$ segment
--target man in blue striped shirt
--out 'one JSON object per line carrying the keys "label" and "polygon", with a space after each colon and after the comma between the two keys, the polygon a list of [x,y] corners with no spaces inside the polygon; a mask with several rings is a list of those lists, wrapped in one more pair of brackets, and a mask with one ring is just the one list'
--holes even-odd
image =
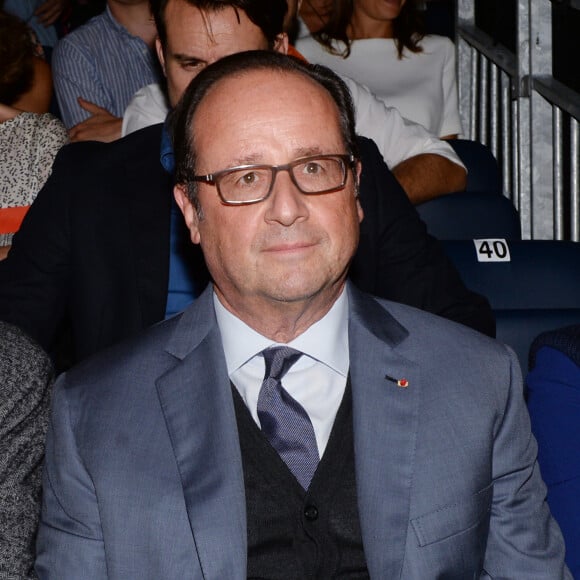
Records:
{"label": "man in blue striped shirt", "polygon": [[55,88],[64,123],[69,130],[71,141],[95,140],[110,141],[120,138],[123,113],[134,93],[145,85],[159,80],[158,66],[152,48],[156,33],[155,25],[151,16],[147,0],[108,0],[105,11],[62,39],[55,49],[52,63]]}

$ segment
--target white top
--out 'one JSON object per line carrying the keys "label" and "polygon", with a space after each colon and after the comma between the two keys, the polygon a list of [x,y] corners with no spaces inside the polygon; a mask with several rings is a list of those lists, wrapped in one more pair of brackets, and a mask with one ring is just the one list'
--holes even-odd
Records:
{"label": "white top", "polygon": [[[458,106],[455,45],[446,37],[428,34],[420,42],[423,52],[415,53],[404,49],[403,58],[399,59],[394,39],[372,38],[352,41],[350,55],[347,59],[330,53],[312,37],[299,38],[295,46],[308,61],[327,66],[339,74],[348,76],[365,86],[388,105],[396,107],[402,116],[422,125],[430,132],[441,137],[462,132]],[[345,46],[338,41],[335,46],[341,51]]]}
{"label": "white top", "polygon": [[68,134],[61,121],[47,113],[41,114],[23,112],[0,123],[0,246],[11,244],[15,230],[13,221],[5,221],[6,212],[1,211],[5,208],[25,208],[30,206],[50,175],[55,157],[62,146],[68,142]]}
{"label": "white top", "polygon": [[[324,453],[336,415],[345,391],[349,365],[348,322],[348,295],[344,290],[328,313],[287,345],[305,354],[290,368],[282,381],[284,387],[292,397],[300,403],[308,414],[313,425],[320,457]],[[258,395],[265,375],[265,363],[261,352],[265,349],[279,344],[259,334],[227,310],[214,293],[214,304],[218,325],[220,329],[229,377],[239,392],[256,423],[260,425],[257,410]]]}
{"label": "white top", "polygon": [[[464,166],[450,145],[428,132],[420,125],[404,119],[395,108],[387,106],[384,102],[377,98],[365,87],[346,77],[341,77],[351,92],[355,106],[356,124],[357,133],[373,140],[377,146],[389,168],[393,169],[401,162],[413,156],[425,153],[440,155],[459,165]],[[139,90],[132,99],[123,116],[122,135],[124,136],[147,126],[164,122],[169,109],[163,92],[159,84],[151,84]]]}

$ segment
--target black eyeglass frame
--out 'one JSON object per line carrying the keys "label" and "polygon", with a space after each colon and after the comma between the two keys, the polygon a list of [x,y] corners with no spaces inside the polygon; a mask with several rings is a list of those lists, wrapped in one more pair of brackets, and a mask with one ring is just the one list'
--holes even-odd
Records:
{"label": "black eyeglass frame", "polygon": [[[264,164],[253,164],[237,166],[229,168],[205,175],[194,175],[190,180],[205,183],[215,186],[221,201],[224,205],[235,206],[255,204],[264,201],[271,195],[278,172],[287,171],[293,183],[302,194],[307,195],[318,195],[330,193],[343,189],[346,185],[348,173],[348,169],[354,170],[357,159],[353,154],[324,154],[310,156],[299,158],[287,164],[275,166]],[[220,178],[231,173],[242,170],[250,170],[253,169],[267,169],[271,171],[272,176],[269,188],[266,194],[260,198],[249,200],[226,200],[222,194],[220,187]],[[297,182],[293,172],[294,167],[303,163],[322,159],[337,159],[341,161],[343,174],[341,184],[335,187],[325,190],[313,192],[304,191]]]}

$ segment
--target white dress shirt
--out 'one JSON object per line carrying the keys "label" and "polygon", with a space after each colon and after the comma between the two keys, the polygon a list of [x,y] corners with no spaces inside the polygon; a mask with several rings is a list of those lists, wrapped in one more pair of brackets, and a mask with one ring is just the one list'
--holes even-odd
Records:
{"label": "white dress shirt", "polygon": [[[368,88],[343,75],[342,79],[350,91],[355,108],[356,133],[374,141],[387,165],[391,170],[404,160],[420,154],[432,154],[439,155],[462,167],[465,167],[451,146],[428,131],[421,125],[403,118],[396,108],[389,106],[372,94]],[[152,84],[143,88],[136,93],[126,110],[123,118],[122,135],[124,136],[147,126],[164,122],[169,109],[162,90],[159,85]]]}
{"label": "white dress shirt", "polygon": [[[308,414],[313,425],[320,457],[324,453],[336,415],[344,394],[349,367],[348,328],[348,293],[344,291],[324,317],[287,345],[305,354],[294,364],[282,380],[282,384],[289,394],[301,404]],[[214,293],[214,303],[218,325],[221,333],[229,377],[243,399],[256,423],[260,426],[257,410],[257,400],[264,379],[265,365],[261,352],[268,347],[279,345],[255,331],[225,308]]]}

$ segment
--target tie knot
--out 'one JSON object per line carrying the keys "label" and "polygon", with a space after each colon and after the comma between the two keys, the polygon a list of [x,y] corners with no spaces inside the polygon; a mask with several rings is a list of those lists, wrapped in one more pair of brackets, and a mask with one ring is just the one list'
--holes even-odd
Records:
{"label": "tie knot", "polygon": [[262,351],[265,362],[265,380],[271,378],[277,381],[281,380],[296,361],[302,356],[301,352],[286,346],[282,346],[278,347],[271,347]]}

